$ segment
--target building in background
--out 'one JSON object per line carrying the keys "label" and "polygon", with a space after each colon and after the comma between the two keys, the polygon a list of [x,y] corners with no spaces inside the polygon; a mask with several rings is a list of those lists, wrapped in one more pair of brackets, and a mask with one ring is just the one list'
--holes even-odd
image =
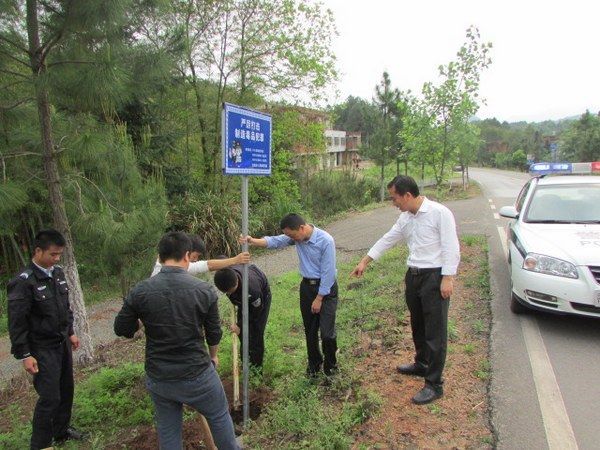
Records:
{"label": "building in background", "polygon": [[291,111],[299,114],[300,122],[304,124],[319,124],[324,127],[325,149],[319,148],[311,148],[300,142],[296,143],[292,149],[296,157],[295,159],[296,167],[306,169],[310,171],[340,168],[341,167],[356,168],[360,159],[358,152],[361,146],[361,132],[349,132],[331,129],[331,120],[329,114],[318,110],[299,106],[279,105],[271,105],[263,110],[269,114]]}

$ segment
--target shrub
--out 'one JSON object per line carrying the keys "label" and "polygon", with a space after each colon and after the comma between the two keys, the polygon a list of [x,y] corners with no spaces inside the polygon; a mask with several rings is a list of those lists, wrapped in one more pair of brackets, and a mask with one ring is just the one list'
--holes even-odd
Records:
{"label": "shrub", "polygon": [[309,184],[309,190],[304,197],[306,207],[315,219],[323,218],[344,211],[363,206],[376,200],[377,198],[378,186],[374,183],[366,178],[360,177],[353,173],[345,172],[319,172],[311,177]]}

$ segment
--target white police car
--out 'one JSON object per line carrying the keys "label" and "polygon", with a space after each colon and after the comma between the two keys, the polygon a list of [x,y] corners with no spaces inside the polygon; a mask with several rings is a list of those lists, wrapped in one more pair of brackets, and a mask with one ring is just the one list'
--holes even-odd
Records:
{"label": "white police car", "polygon": [[516,200],[515,206],[506,206],[500,209],[500,216],[515,219],[509,224],[507,234],[509,247],[508,256],[512,290],[510,306],[513,313],[521,313],[529,309],[596,317],[600,317],[600,175],[600,161],[595,163],[553,164],[541,163],[531,165],[530,172],[535,176],[525,184]]}

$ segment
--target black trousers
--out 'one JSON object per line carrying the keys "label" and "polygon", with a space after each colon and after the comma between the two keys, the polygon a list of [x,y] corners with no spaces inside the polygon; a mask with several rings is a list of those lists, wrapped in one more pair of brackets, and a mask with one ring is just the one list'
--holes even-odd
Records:
{"label": "black trousers", "polygon": [[[271,293],[262,300],[263,307],[259,310],[249,305],[248,329],[249,339],[248,345],[249,359],[249,364],[258,368],[262,368],[265,348],[264,341],[264,335],[269,313],[271,302]],[[243,324],[242,315],[242,311],[240,307],[237,308],[237,323],[240,330],[240,344],[242,344],[241,337],[241,332]],[[243,357],[243,351],[239,353]]]}
{"label": "black trousers", "polygon": [[447,329],[449,300],[441,297],[440,287],[442,278],[441,269],[415,274],[408,270],[405,277],[406,291],[406,301],[411,317],[411,323],[412,335],[415,348],[415,363],[425,368],[425,382],[435,387],[442,385],[442,374],[445,363],[447,348]]}
{"label": "black trousers", "polygon": [[[313,314],[311,310],[312,303],[317,295],[319,286],[318,282],[310,281],[303,279],[300,285],[300,308],[304,326],[308,358],[308,363],[307,374],[312,375],[318,373],[323,365],[323,369],[326,375],[332,374],[337,368],[337,362],[336,357],[337,345],[335,324],[338,296],[338,286],[336,281],[332,287],[330,294],[323,298],[321,310],[319,314]],[[321,339],[322,355],[319,343],[319,332]]]}
{"label": "black trousers", "polygon": [[59,438],[65,435],[70,422],[73,401],[74,383],[71,345],[69,339],[57,347],[49,348],[36,348],[31,350],[32,356],[37,360],[39,371],[33,378],[34,387],[39,397],[34,412],[32,426],[31,449],[40,449],[51,447],[53,438]]}

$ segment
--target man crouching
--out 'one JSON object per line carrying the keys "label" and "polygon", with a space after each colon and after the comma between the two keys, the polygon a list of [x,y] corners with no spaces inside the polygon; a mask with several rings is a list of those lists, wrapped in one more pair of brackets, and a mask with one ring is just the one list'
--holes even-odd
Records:
{"label": "man crouching", "polygon": [[117,335],[131,338],[138,329],[140,319],[145,328],[146,336],[146,353],[145,357],[146,385],[154,404],[156,425],[161,449],[182,449],[182,408],[185,403],[206,417],[216,445],[221,450],[238,449],[227,401],[221,382],[215,368],[218,363],[217,350],[222,335],[216,294],[209,284],[201,281],[187,273],[192,242],[186,233],[170,231],[161,238],[158,248],[162,268],[158,274],[137,284],[127,296],[121,310],[115,319],[114,330]]}

